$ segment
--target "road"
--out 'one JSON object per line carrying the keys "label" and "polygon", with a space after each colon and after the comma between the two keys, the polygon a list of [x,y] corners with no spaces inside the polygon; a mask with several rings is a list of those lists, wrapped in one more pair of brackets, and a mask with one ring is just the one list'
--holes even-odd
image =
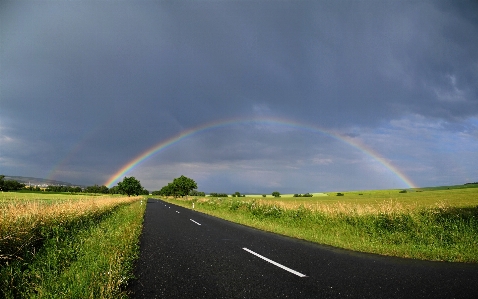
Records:
{"label": "road", "polygon": [[145,215],[143,232],[140,242],[140,256],[135,267],[136,280],[130,285],[131,298],[478,298],[478,265],[420,261],[360,253],[316,244],[265,232],[233,223],[157,200],[149,199]]}

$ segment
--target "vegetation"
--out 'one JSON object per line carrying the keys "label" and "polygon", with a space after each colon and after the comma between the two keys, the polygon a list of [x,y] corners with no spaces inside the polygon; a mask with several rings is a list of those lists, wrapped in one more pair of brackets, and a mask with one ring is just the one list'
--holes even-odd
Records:
{"label": "vegetation", "polygon": [[127,195],[128,196],[134,195],[137,196],[143,194],[149,194],[149,192],[145,191],[143,187],[141,185],[140,181],[138,180],[134,177],[125,177],[122,182],[118,182],[118,190],[122,193]]}
{"label": "vegetation", "polygon": [[[462,262],[478,262],[478,210],[477,201],[478,189],[460,187],[409,190],[402,194],[399,190],[388,190],[349,192],[340,193],[346,197],[325,196],[310,198],[287,197],[258,199],[248,198],[239,199],[235,198],[204,198],[196,200],[195,210],[243,224],[278,233],[315,242],[353,250],[395,256],[431,260]],[[190,203],[174,199],[173,203],[190,207]]]}
{"label": "vegetation", "polygon": [[[116,186],[109,188],[104,185],[100,186],[96,184],[92,186],[82,187],[78,186],[58,185],[50,185],[46,187],[34,186],[27,186],[24,184],[14,180],[4,180],[5,176],[0,174],[0,191],[4,191],[6,192],[11,191],[36,192],[70,193],[71,194],[76,193],[105,194],[129,194],[123,189],[119,187],[126,182],[121,182]],[[149,191],[144,189],[142,187],[136,190],[137,192],[130,193],[130,195],[149,195]],[[137,179],[130,177],[124,186],[132,186],[130,183]]]}
{"label": "vegetation", "polygon": [[301,195],[303,194],[294,194],[293,198],[294,197],[312,197],[313,195],[309,193],[304,193],[306,194]]}
{"label": "vegetation", "polygon": [[191,190],[189,193],[190,196],[202,196],[202,197],[206,196],[205,193],[206,192],[202,192],[195,190]]}
{"label": "vegetation", "polygon": [[280,193],[278,191],[274,191],[273,193],[272,191],[272,196],[275,197],[280,197]]}
{"label": "vegetation", "polygon": [[228,194],[224,193],[210,193],[209,196],[212,197],[228,197]]}
{"label": "vegetation", "polygon": [[180,197],[187,196],[193,194],[197,194],[194,189],[197,189],[197,185],[195,181],[182,175],[178,178],[174,178],[172,182],[165,186],[161,190],[152,192],[153,195],[169,196]]}
{"label": "vegetation", "polygon": [[5,298],[126,298],[125,287],[132,274],[132,263],[138,253],[138,243],[145,205],[141,201],[141,197],[96,197],[38,194],[11,193],[3,195],[0,201],[0,210],[3,216],[0,220],[0,297]]}
{"label": "vegetation", "polygon": [[4,175],[0,175],[0,191],[4,191],[6,192],[10,191],[14,191],[22,189],[25,187],[25,184],[20,183],[14,180],[7,180],[3,179],[6,177]]}

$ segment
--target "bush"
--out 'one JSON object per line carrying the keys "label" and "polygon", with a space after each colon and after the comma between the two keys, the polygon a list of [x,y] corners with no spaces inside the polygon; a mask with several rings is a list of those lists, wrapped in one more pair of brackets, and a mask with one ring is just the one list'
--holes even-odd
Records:
{"label": "bush", "polygon": [[344,196],[344,194],[339,192],[339,194],[338,192],[336,196]]}
{"label": "bush", "polygon": [[228,197],[228,194],[222,193],[210,193],[209,196],[212,197]]}

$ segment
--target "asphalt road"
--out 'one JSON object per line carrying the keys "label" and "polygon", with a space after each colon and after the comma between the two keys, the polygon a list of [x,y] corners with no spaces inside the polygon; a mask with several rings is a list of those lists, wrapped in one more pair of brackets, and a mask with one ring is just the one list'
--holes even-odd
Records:
{"label": "asphalt road", "polygon": [[366,254],[319,245],[253,229],[153,199],[149,199],[145,215],[143,232],[140,242],[140,255],[135,268],[136,279],[130,286],[131,298],[478,298],[478,265],[421,261]]}

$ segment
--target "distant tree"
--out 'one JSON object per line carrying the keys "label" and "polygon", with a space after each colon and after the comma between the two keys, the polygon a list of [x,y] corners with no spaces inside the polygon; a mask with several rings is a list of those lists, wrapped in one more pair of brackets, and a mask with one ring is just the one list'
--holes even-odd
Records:
{"label": "distant tree", "polygon": [[189,194],[191,196],[203,196],[203,197],[205,196],[205,192],[201,192],[196,190],[191,190]]}
{"label": "distant tree", "polygon": [[266,194],[262,194],[262,197],[266,197]]}
{"label": "distant tree", "polygon": [[111,194],[120,194],[122,193],[118,186],[114,186],[110,188],[109,187],[108,193]]}
{"label": "distant tree", "polygon": [[273,193],[272,191],[272,196],[276,197],[280,197],[280,193],[278,191],[274,191]]}
{"label": "distant tree", "polygon": [[168,183],[168,185],[163,187],[162,187],[160,191],[157,191],[157,195],[166,196],[176,196],[175,193],[176,192],[174,187],[172,183]]}
{"label": "distant tree", "polygon": [[0,175],[0,191],[5,191],[4,188],[4,181],[5,175]]}
{"label": "distant tree", "polygon": [[196,182],[192,179],[182,175],[178,178],[173,179],[173,187],[177,196],[182,196],[180,197],[186,196],[193,190],[197,188],[197,186]]}
{"label": "distant tree", "polygon": [[138,180],[134,177],[125,177],[122,182],[118,182],[118,188],[121,192],[121,193],[125,194],[129,196],[134,195],[138,195],[142,194],[144,189],[141,185],[139,180]]}
{"label": "distant tree", "polygon": [[210,193],[209,196],[212,197],[228,197],[228,194],[224,193]]}
{"label": "distant tree", "polygon": [[87,186],[85,189],[85,193],[100,193],[100,188],[99,186],[95,184],[96,185],[91,186]]}
{"label": "distant tree", "polygon": [[109,188],[104,185],[103,185],[99,187],[99,193],[108,194],[109,192]]}
{"label": "distant tree", "polygon": [[240,192],[234,192],[236,193],[232,194],[232,197],[241,197],[241,196]]}
{"label": "distant tree", "polygon": [[14,180],[7,180],[3,179],[6,177],[4,175],[0,175],[0,190],[3,191],[7,192],[10,191],[15,191],[23,189],[25,186],[25,184],[19,182]]}

